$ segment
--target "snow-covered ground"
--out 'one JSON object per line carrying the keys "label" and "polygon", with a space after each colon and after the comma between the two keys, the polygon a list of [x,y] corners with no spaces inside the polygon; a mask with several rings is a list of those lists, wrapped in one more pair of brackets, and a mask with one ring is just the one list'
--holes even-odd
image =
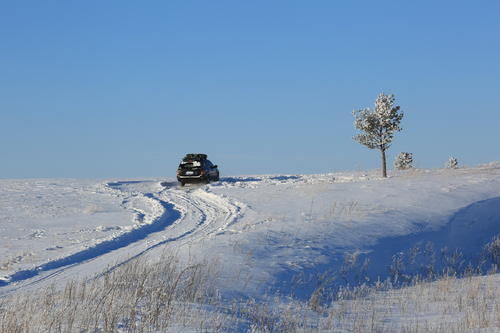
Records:
{"label": "snow-covered ground", "polygon": [[[344,282],[373,281],[379,277],[428,270],[431,251],[444,257],[457,267],[478,259],[484,245],[500,232],[500,162],[471,168],[426,170],[422,169],[394,172],[386,179],[379,178],[378,171],[364,172],[348,172],[314,175],[261,175],[224,178],[209,185],[195,185],[180,187],[171,179],[123,180],[0,180],[0,295],[83,277],[91,277],[132,258],[156,259],[163,252],[175,252],[182,260],[215,262],[219,271],[217,283],[220,294],[259,297],[263,295],[283,295],[307,299],[323,280],[325,271]],[[460,264],[453,255],[455,248],[461,249]],[[414,267],[407,267],[412,260]]]}

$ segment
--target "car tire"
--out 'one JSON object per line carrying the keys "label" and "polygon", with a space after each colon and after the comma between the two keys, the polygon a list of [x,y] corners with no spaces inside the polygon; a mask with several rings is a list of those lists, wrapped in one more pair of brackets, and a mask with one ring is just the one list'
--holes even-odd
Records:
{"label": "car tire", "polygon": [[215,176],[214,181],[219,181],[220,177],[219,178],[219,173],[217,173],[216,178]]}
{"label": "car tire", "polygon": [[185,183],[181,181],[180,183],[181,187],[184,187],[185,185]]}

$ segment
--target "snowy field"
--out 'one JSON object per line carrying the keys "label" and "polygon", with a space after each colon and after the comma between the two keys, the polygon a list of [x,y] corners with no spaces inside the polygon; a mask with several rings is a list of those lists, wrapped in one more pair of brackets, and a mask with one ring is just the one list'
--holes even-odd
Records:
{"label": "snowy field", "polygon": [[[0,180],[0,296],[39,289],[53,284],[60,285],[73,279],[90,278],[132,259],[154,262],[164,253],[174,253],[185,263],[206,262],[217,267],[216,289],[224,297],[251,297],[259,299],[275,296],[292,297],[299,300],[310,300],[313,293],[325,282],[325,276],[334,277],[329,285],[352,284],[389,279],[401,281],[414,274],[429,274],[445,267],[460,270],[470,263],[476,267],[483,259],[484,246],[500,233],[500,162],[471,168],[393,171],[387,179],[380,178],[377,172],[348,172],[314,175],[261,175],[224,178],[209,185],[193,185],[180,188],[173,179],[117,180]],[[498,294],[499,282],[497,277],[492,284],[494,294]]]}

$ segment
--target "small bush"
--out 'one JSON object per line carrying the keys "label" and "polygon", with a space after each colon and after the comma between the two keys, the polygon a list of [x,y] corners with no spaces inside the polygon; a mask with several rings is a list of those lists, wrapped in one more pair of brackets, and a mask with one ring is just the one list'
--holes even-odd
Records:
{"label": "small bush", "polygon": [[489,243],[485,245],[484,250],[485,256],[487,261],[490,261],[493,265],[500,266],[500,235],[496,235]]}
{"label": "small bush", "polygon": [[394,162],[394,167],[398,170],[404,170],[412,168],[413,160],[413,158],[412,153],[406,152],[401,152],[396,158]]}
{"label": "small bush", "polygon": [[458,167],[458,160],[454,157],[449,157],[449,158],[446,164],[446,168],[451,169],[457,169]]}

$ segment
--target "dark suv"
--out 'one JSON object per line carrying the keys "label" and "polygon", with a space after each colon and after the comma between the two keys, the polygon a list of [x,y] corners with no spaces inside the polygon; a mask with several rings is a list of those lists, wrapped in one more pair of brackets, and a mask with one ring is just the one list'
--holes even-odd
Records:
{"label": "dark suv", "polygon": [[218,166],[213,164],[207,158],[207,154],[187,154],[182,160],[177,170],[177,179],[183,187],[186,183],[197,182],[203,182],[208,183],[211,181],[219,181],[219,173]]}

